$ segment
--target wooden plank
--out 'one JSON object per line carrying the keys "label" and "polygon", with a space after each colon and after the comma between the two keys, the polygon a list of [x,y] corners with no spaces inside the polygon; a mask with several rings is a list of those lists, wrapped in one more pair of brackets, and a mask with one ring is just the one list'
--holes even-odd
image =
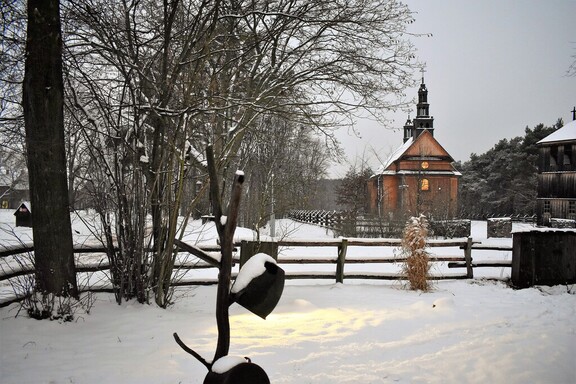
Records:
{"label": "wooden plank", "polygon": [[[348,246],[379,247],[401,247],[401,239],[374,239],[352,238],[347,238]],[[335,239],[333,240],[312,241],[310,240],[289,240],[291,241],[284,240],[278,241],[278,246],[295,247],[328,247],[339,246],[343,239]],[[426,246],[433,247],[463,247],[467,246],[467,241],[441,240],[429,240]],[[475,244],[479,244],[479,242],[472,242]]]}
{"label": "wooden plank", "polygon": [[494,246],[478,244],[476,244],[472,246],[473,251],[474,250],[485,250],[504,251],[512,251],[512,246],[508,246],[504,245],[500,246]]}
{"label": "wooden plank", "polygon": [[33,245],[17,245],[19,246],[15,246],[3,247],[4,249],[0,251],[0,257],[3,257],[15,255],[30,252],[32,252],[34,248]]}
{"label": "wooden plank", "polygon": [[184,250],[215,267],[220,268],[221,263],[210,255],[201,249],[193,245],[188,244],[180,240],[176,239],[175,238],[174,243],[177,247]]}
{"label": "wooden plank", "polygon": [[34,268],[32,266],[28,268],[23,268],[13,269],[4,274],[3,273],[0,277],[0,281],[7,280],[16,277],[31,274],[35,272]]}
{"label": "wooden plank", "polygon": [[[480,267],[511,267],[512,265],[512,261],[508,260],[501,260],[499,261],[481,261],[473,262],[471,266],[475,268]],[[466,263],[464,262],[451,262],[449,263],[448,264],[448,268],[463,268],[467,267]]]}
{"label": "wooden plank", "polygon": [[[281,257],[277,260],[279,264],[337,264],[338,260],[337,258],[322,258],[308,257],[296,258]],[[350,258],[346,258],[346,263],[355,264],[378,264],[401,263],[406,262],[406,258],[364,258],[352,257]],[[431,262],[450,262],[465,261],[465,258],[461,256],[432,256],[429,258]]]}

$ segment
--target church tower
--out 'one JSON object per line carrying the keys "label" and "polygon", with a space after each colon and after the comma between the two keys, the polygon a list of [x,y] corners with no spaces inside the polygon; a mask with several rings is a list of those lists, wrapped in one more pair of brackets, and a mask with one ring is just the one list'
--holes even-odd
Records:
{"label": "church tower", "polygon": [[404,126],[404,134],[403,141],[406,142],[411,138],[416,139],[424,130],[428,130],[434,136],[434,129],[433,124],[434,120],[432,116],[430,116],[430,106],[427,99],[428,95],[428,91],[424,81],[424,77],[422,77],[422,82],[418,91],[417,115],[412,121],[409,116]]}
{"label": "church tower", "polygon": [[424,82],[424,77],[422,77],[422,82],[418,91],[417,115],[413,121],[412,137],[415,139],[425,130],[429,130],[433,137],[434,133],[433,122],[434,120],[432,116],[430,116],[430,106],[427,100],[428,95],[428,91]]}

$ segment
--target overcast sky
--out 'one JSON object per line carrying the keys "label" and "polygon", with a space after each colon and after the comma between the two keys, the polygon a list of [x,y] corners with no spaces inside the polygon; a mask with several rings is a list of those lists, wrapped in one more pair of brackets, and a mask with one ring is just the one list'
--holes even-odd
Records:
{"label": "overcast sky", "polygon": [[[567,124],[572,118],[571,110],[576,104],[576,76],[567,78],[566,73],[576,54],[576,0],[404,0],[415,13],[416,20],[409,30],[416,33],[433,33],[432,37],[413,38],[419,59],[426,64],[425,82],[429,92],[430,113],[434,118],[435,137],[455,160],[467,161],[472,153],[483,154],[501,139],[523,136],[526,126],[531,128],[540,123],[551,126],[561,117]],[[379,166],[375,153],[384,161],[393,150],[402,144],[402,128],[407,118],[405,113],[392,114],[388,116],[394,120],[388,128],[369,120],[358,121],[356,128],[362,137],[356,137],[345,130],[340,130],[337,135],[346,153],[346,163],[330,168],[330,177],[343,177],[351,164],[360,164],[359,158],[367,159],[374,170]],[[407,91],[407,95],[417,97],[417,87]],[[415,104],[411,117],[415,117]]]}

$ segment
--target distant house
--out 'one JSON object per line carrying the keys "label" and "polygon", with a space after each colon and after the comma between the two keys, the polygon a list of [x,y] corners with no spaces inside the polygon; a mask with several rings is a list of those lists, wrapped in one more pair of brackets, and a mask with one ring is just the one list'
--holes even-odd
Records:
{"label": "distant house", "polygon": [[537,219],[539,225],[550,225],[552,219],[567,219],[576,220],[576,108],[574,108],[572,121],[538,142],[539,154],[537,196]]}
{"label": "distant house", "polygon": [[418,94],[417,115],[413,121],[408,120],[404,128],[404,143],[388,159],[368,182],[369,205],[371,213],[380,216],[384,216],[391,219],[401,219],[408,215],[424,214],[438,218],[454,218],[457,213],[458,183],[461,173],[456,170],[452,164],[454,160],[434,137],[434,119],[429,113],[428,92],[423,78]]}

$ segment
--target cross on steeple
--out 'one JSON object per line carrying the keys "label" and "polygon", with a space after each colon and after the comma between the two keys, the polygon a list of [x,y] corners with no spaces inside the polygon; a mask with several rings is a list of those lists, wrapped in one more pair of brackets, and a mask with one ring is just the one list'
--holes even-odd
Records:
{"label": "cross on steeple", "polygon": [[426,71],[424,67],[423,66],[420,70],[420,71],[422,74],[422,84],[424,84],[424,74]]}
{"label": "cross on steeple", "polygon": [[573,121],[574,120],[576,120],[576,108],[575,106],[571,112],[572,112]]}

